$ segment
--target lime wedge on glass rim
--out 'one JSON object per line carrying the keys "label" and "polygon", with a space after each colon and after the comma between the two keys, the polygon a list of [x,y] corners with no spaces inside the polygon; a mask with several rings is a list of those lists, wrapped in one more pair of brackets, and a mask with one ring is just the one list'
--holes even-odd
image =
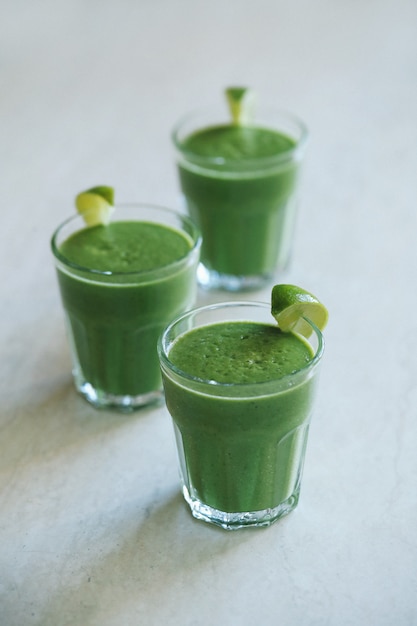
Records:
{"label": "lime wedge on glass rim", "polygon": [[114,188],[107,186],[97,186],[80,193],[76,197],[75,202],[77,210],[83,217],[87,225],[90,226],[101,224],[108,224],[111,216],[114,210]]}
{"label": "lime wedge on glass rim", "polygon": [[328,320],[328,312],[325,306],[320,302],[316,296],[298,286],[287,284],[278,284],[273,287],[271,298],[271,312],[283,332],[296,332],[307,338],[312,334],[312,327],[305,321],[308,319],[321,331],[325,328]]}
{"label": "lime wedge on glass rim", "polygon": [[253,122],[254,118],[255,102],[256,98],[253,90],[245,87],[230,87],[225,90],[226,97],[228,104],[233,124],[238,125],[249,125]]}

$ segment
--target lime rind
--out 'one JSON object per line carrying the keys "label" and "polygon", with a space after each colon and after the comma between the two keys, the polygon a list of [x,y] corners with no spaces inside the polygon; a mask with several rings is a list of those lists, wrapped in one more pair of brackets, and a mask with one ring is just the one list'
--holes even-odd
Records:
{"label": "lime rind", "polygon": [[272,291],[272,299],[271,312],[283,332],[295,332],[300,334],[307,338],[312,334],[312,329],[307,320],[311,321],[321,332],[324,329],[328,321],[328,312],[325,306],[312,294],[301,288],[291,285],[276,285]]}
{"label": "lime rind", "polygon": [[114,190],[112,187],[108,186],[100,185],[87,190],[88,193],[92,193],[96,194],[100,196],[104,199],[112,206],[114,206]]}
{"label": "lime rind", "polygon": [[228,87],[225,91],[227,101],[232,119],[232,123],[236,125],[250,125],[253,123],[255,115],[255,105],[256,99],[254,91],[246,87]]}
{"label": "lime rind", "polygon": [[92,226],[100,224],[105,225],[109,223],[112,214],[114,210],[114,192],[111,187],[99,186],[80,193],[76,197],[75,202],[77,210],[83,217],[85,222],[88,226]]}

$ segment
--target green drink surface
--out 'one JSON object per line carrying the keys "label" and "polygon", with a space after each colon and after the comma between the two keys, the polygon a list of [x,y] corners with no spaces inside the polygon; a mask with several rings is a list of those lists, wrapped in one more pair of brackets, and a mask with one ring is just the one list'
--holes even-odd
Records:
{"label": "green drink surface", "polygon": [[136,272],[147,271],[166,266],[186,256],[192,247],[192,242],[185,234],[164,225],[149,222],[133,221],[115,222],[105,225],[100,225],[86,228],[76,232],[61,244],[60,251],[69,261],[83,267],[105,272]]}
{"label": "green drink surface", "polygon": [[193,133],[184,142],[184,149],[196,155],[209,158],[220,157],[232,161],[238,161],[271,157],[292,150],[295,146],[295,142],[289,137],[276,131],[259,127],[228,125],[223,125],[206,128]]}
{"label": "green drink surface", "polygon": [[169,356],[172,363],[185,372],[204,380],[237,384],[265,382],[278,379],[298,371],[307,365],[313,358],[312,350],[308,343],[292,333],[283,333],[277,326],[248,322],[225,322],[196,328],[179,337],[170,349]]}

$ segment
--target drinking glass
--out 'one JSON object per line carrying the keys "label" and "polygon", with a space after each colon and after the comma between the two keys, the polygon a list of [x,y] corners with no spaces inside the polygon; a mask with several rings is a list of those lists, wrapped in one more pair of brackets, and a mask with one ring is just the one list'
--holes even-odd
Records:
{"label": "drinking glass", "polygon": [[118,205],[111,218],[115,221],[144,221],[168,226],[185,234],[192,243],[187,255],[168,265],[147,271],[99,271],[91,267],[84,267],[69,260],[60,250],[61,243],[74,233],[86,227],[80,214],[67,219],[55,232],[51,243],[65,316],[68,336],[73,365],[73,375],[76,388],[88,401],[97,407],[112,407],[124,410],[131,410],[162,399],[162,384],[157,352],[157,339],[163,329],[174,317],[193,306],[196,295],[196,269],[198,264],[201,239],[200,232],[189,217],[167,208],[144,204]]}
{"label": "drinking glass", "polygon": [[166,405],[173,421],[178,453],[183,493],[195,517],[230,530],[247,526],[267,526],[294,509],[298,503],[308,434],[324,345],[321,332],[311,321],[305,320],[312,333],[308,340],[313,358],[303,368],[282,377],[263,382],[236,384],[226,384],[198,378],[170,360],[170,350],[175,341],[197,328],[222,322],[248,321],[271,325],[270,305],[256,302],[228,302],[202,307],[187,312],[169,324],[157,343],[164,384]]}
{"label": "drinking glass", "polygon": [[173,129],[172,135],[180,186],[187,211],[200,228],[203,239],[198,276],[199,283],[203,288],[236,291],[260,288],[272,280],[276,272],[283,271],[287,266],[290,259],[299,194],[299,179],[308,133],[305,124],[298,118],[286,112],[261,109],[253,127],[244,127],[241,132],[250,133],[254,130],[266,129],[291,140],[290,147],[267,157],[248,156],[245,151],[252,141],[256,144],[256,134],[250,139],[245,140],[245,146],[241,153],[226,157],[218,156],[202,156],[188,146],[187,139],[195,133],[204,129],[229,125],[226,108],[199,111],[185,116]]}

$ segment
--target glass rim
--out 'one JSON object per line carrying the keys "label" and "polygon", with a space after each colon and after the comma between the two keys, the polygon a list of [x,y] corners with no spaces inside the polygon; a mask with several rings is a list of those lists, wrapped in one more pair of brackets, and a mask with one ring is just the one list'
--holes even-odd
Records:
{"label": "glass rim", "polygon": [[[312,360],[308,362],[306,366],[282,377],[260,382],[228,383],[224,383],[200,378],[186,372],[171,362],[166,347],[168,335],[175,326],[187,318],[211,310],[226,308],[253,307],[271,311],[271,303],[256,301],[224,301],[191,309],[183,313],[172,320],[159,337],[157,347],[159,356],[161,361],[168,369],[173,371],[178,376],[188,381],[208,386],[211,389],[253,388],[257,389],[279,383],[283,385],[287,380],[294,380],[303,376],[308,372],[313,371],[320,362],[324,351],[324,338],[322,333],[318,327],[308,318],[303,316],[304,321],[310,325],[318,340],[318,345]],[[271,324],[274,319],[271,313]],[[206,326],[212,325],[207,322]],[[187,333],[184,331],[180,336]],[[219,321],[213,323],[223,323]],[[308,337],[303,339],[308,341]]]}
{"label": "glass rim", "polygon": [[[148,270],[111,271],[105,270],[100,270],[80,265],[70,260],[64,255],[60,251],[57,245],[57,239],[63,228],[80,218],[83,219],[81,214],[75,213],[60,223],[53,233],[50,242],[51,249],[54,256],[57,260],[65,266],[79,272],[93,276],[111,278],[111,277],[146,276],[150,276],[170,268],[174,268],[182,263],[196,252],[201,247],[202,237],[200,230],[192,219],[186,214],[174,209],[159,205],[147,203],[123,202],[115,204],[115,209],[155,209],[163,212],[171,216],[180,218],[183,222],[189,225],[191,231],[195,233],[193,240],[193,245],[185,256],[178,259],[167,265]],[[116,210],[113,215],[117,218]],[[89,226],[84,223],[85,228]],[[161,222],[156,222],[165,225]]]}
{"label": "glass rim", "polygon": [[[213,113],[220,114],[222,110],[218,107],[207,107],[193,110],[180,118],[174,126],[171,132],[172,143],[182,156],[194,164],[209,167],[229,166],[233,170],[237,169],[244,170],[249,168],[256,169],[264,169],[296,160],[303,152],[309,136],[309,132],[306,124],[300,117],[283,109],[265,108],[260,111],[259,119],[251,126],[257,128],[264,128],[275,131],[281,130],[271,122],[269,126],[263,118],[269,115],[276,117],[291,123],[299,129],[300,137],[292,148],[271,156],[257,158],[243,159],[238,161],[228,158],[197,155],[191,151],[184,148],[183,143],[179,138],[179,134],[186,123],[198,118],[200,115]],[[217,120],[213,119],[212,123],[206,125],[205,128],[225,125],[227,120]],[[196,127],[195,131],[200,130]]]}

